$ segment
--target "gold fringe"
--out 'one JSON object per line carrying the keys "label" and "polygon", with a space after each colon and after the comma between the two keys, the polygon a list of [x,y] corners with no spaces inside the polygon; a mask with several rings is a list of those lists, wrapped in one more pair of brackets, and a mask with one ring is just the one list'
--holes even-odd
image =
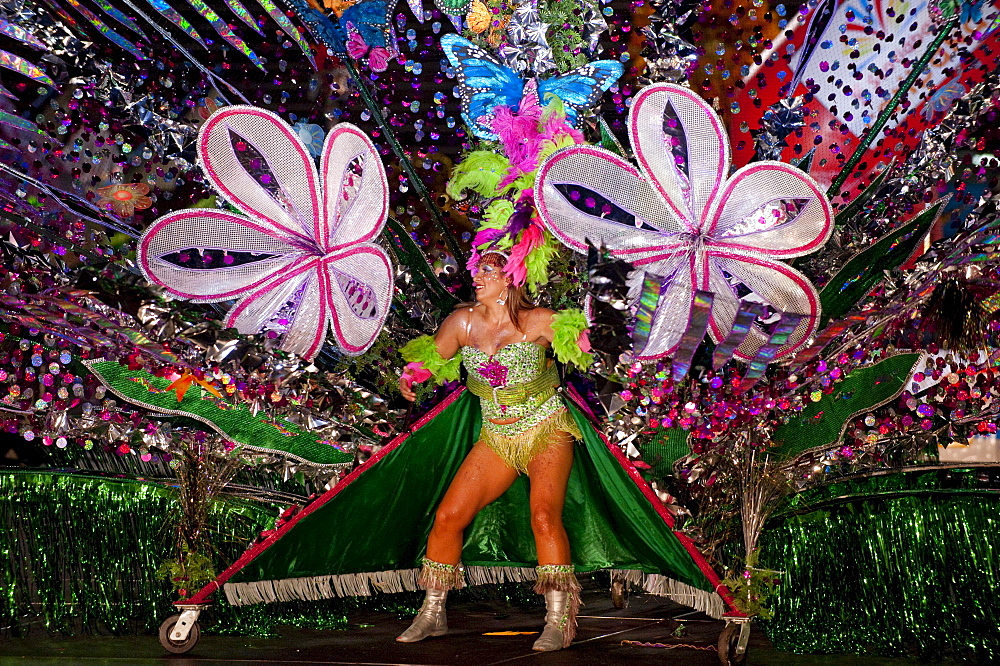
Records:
{"label": "gold fringe", "polygon": [[548,447],[554,434],[558,432],[566,432],[575,439],[582,439],[582,433],[567,409],[562,409],[525,431],[513,436],[506,436],[491,430],[485,425],[481,431],[480,440],[502,459],[510,467],[527,475],[527,465]]}

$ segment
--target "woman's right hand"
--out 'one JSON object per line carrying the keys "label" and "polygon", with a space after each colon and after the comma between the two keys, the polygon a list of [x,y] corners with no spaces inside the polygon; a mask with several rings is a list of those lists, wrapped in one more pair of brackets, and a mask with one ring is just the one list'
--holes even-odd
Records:
{"label": "woman's right hand", "polygon": [[405,399],[411,402],[414,402],[416,398],[416,394],[412,389],[412,376],[404,375],[399,378],[399,388],[400,392]]}

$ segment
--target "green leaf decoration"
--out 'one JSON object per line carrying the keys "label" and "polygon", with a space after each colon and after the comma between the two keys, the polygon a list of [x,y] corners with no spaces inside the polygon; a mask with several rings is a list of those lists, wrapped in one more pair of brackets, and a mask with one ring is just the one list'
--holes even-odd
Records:
{"label": "green leaf decoration", "polygon": [[690,452],[688,444],[689,432],[679,428],[666,428],[659,430],[654,438],[639,446],[643,461],[651,467],[650,471],[653,478],[663,478],[673,473],[673,464]]}
{"label": "green leaf decoration", "polygon": [[114,361],[90,360],[83,362],[108,389],[123,400],[158,413],[186,416],[201,422],[248,450],[283,456],[317,464],[345,464],[353,462],[354,455],[343,451],[292,423],[281,419],[272,419],[264,414],[253,415],[247,406],[242,404],[235,405],[216,398],[195,384],[184,395],[184,399],[178,402],[175,392],[166,390],[171,381],[141,370],[132,370]]}
{"label": "green leaf decoration", "polygon": [[943,200],[928,208],[911,221],[883,237],[872,246],[854,256],[827,284],[820,293],[822,310],[821,329],[830,320],[839,319],[849,311],[884,278],[883,271],[898,267],[911,256],[933,224],[943,203]]}
{"label": "green leaf decoration", "polygon": [[897,397],[901,392],[923,354],[917,353],[903,353],[888,358],[870,366],[856,370],[839,383],[833,392],[822,396],[819,401],[810,403],[796,416],[775,431],[771,439],[777,445],[772,451],[779,456],[791,459],[807,450],[827,448],[838,441],[851,420],[857,415],[874,409]]}
{"label": "green leaf decoration", "polygon": [[845,224],[855,216],[877,195],[889,173],[891,167],[886,167],[879,174],[865,189],[848,204],[843,208],[837,211],[835,218],[835,225],[840,226]]}
{"label": "green leaf decoration", "polygon": [[423,280],[430,291],[436,306],[444,312],[449,312],[457,303],[457,299],[443,287],[428,262],[424,254],[399,222],[392,218],[388,218],[383,235],[387,241],[386,245],[392,249],[400,263],[404,264]]}
{"label": "green leaf decoration", "polygon": [[600,118],[600,146],[614,153],[619,156],[627,158],[626,151],[603,118]]}

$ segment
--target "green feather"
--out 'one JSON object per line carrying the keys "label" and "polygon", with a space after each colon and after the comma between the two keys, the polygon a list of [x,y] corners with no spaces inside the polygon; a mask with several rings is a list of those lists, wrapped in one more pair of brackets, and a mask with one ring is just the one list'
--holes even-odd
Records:
{"label": "green feather", "polygon": [[546,230],[543,234],[546,242],[536,248],[525,257],[526,279],[529,290],[533,293],[537,292],[538,287],[548,283],[549,277],[549,263],[557,251],[555,241]]}
{"label": "green feather", "polygon": [[463,198],[465,190],[470,190],[486,197],[494,197],[500,194],[497,189],[510,166],[509,160],[501,154],[488,151],[475,151],[468,154],[464,160],[453,169],[451,178],[446,187],[447,194],[456,200]]}
{"label": "green feather", "polygon": [[582,351],[577,342],[581,333],[589,327],[582,309],[567,309],[553,314],[551,325],[553,332],[552,348],[556,358],[561,362],[574,365],[583,370],[587,369],[593,361],[593,355]]}
{"label": "green feather", "polygon": [[457,355],[451,359],[444,359],[438,351],[434,336],[424,335],[410,341],[400,349],[401,356],[408,362],[421,362],[424,368],[431,372],[436,383],[438,384],[458,379],[460,371],[460,359]]}

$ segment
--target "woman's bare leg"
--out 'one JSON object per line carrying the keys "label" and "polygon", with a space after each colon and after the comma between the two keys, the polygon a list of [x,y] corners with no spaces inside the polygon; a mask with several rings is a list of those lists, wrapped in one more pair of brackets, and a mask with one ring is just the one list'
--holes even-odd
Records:
{"label": "woman's bare leg", "polygon": [[531,524],[536,544],[537,557],[539,565],[566,564],[572,563],[568,536],[561,520],[568,482],[573,460],[573,441],[569,433],[555,432],[547,448],[529,463]]}
{"label": "woman's bare leg", "polygon": [[426,555],[427,559],[446,564],[457,564],[461,557],[464,530],[472,521],[479,511],[503,494],[512,484],[517,477],[517,471],[511,468],[486,445],[480,443],[475,445],[462,464],[436,511],[435,518],[428,540]]}

